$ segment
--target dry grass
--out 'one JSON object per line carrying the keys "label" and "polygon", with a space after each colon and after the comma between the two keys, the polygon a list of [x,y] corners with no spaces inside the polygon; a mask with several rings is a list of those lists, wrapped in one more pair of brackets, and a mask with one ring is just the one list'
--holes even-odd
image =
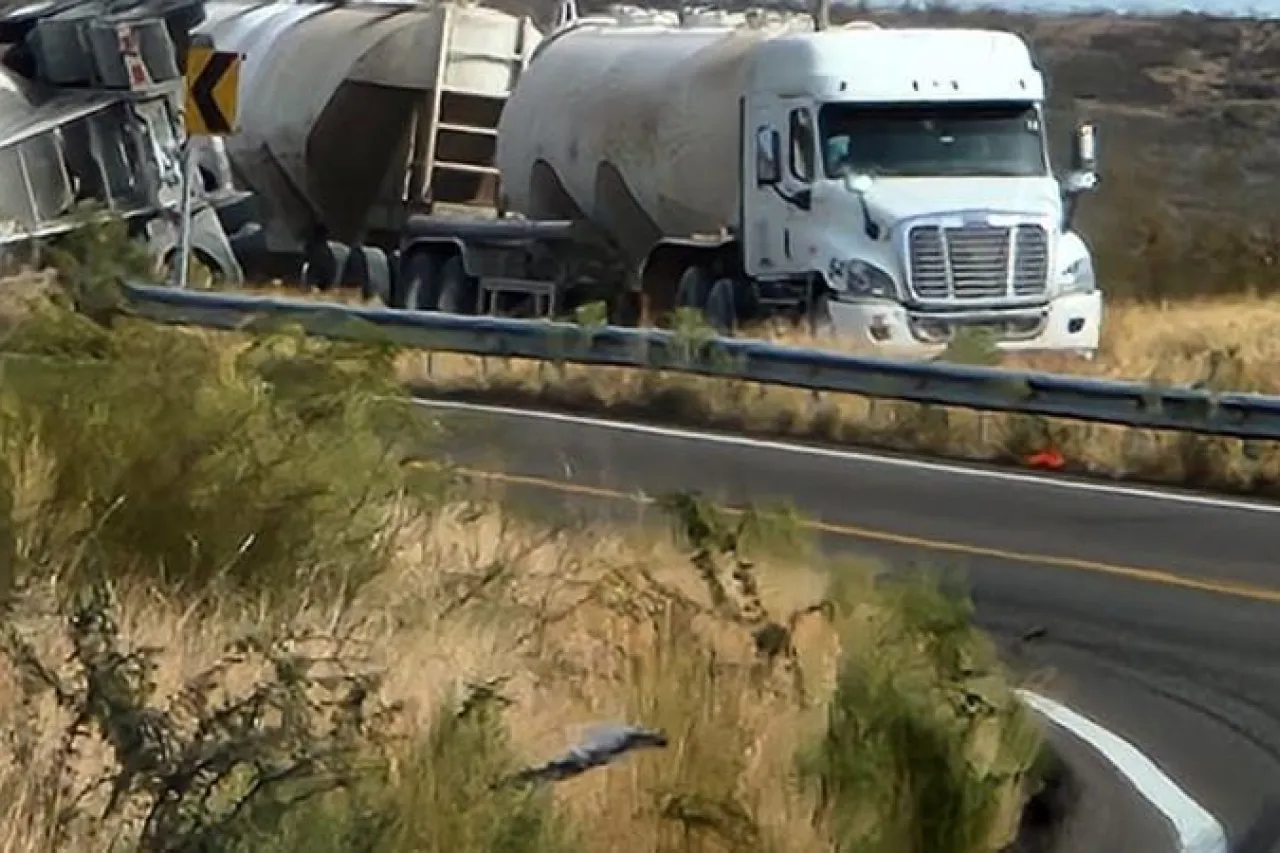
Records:
{"label": "dry grass", "polygon": [[1280,360],[1280,297],[1249,295],[1146,304],[1123,303],[1107,307],[1101,353],[1095,362],[1048,356],[1009,358],[1006,363],[1012,366],[1127,379],[1147,380],[1162,384],[1207,384],[1216,389],[1280,393],[1280,377],[1273,368]]}
{"label": "dry grass", "polygon": [[[643,850],[655,853],[858,850],[880,853],[987,853],[1008,842],[1028,787],[1039,734],[1016,700],[991,644],[973,630],[966,607],[927,585],[877,583],[872,565],[829,565],[791,537],[785,518],[752,513],[733,519],[691,498],[672,499],[676,535],[648,524],[548,526],[428,464],[409,466],[396,439],[404,425],[384,402],[387,354],[276,335],[260,341],[159,328],[107,316],[104,326],[45,302],[18,311],[3,340],[5,381],[0,387],[0,635],[0,852],[67,850],[461,853]],[[670,743],[548,788],[491,787],[513,771],[561,752],[589,721],[622,720],[665,731]],[[87,287],[101,276],[81,262],[76,281]]]}
{"label": "dry grass", "polygon": [[[845,614],[834,624],[817,615],[800,621],[794,635],[808,699],[799,701],[789,671],[765,672],[746,630],[715,613],[704,588],[690,570],[688,552],[668,537],[637,529],[549,531],[486,504],[457,503],[407,528],[393,568],[345,608],[326,601],[302,602],[287,616],[291,630],[346,637],[374,668],[385,671],[384,699],[406,703],[395,733],[406,737],[394,758],[402,775],[428,770],[414,764],[412,740],[452,708],[465,684],[496,683],[512,704],[504,713],[519,762],[533,764],[561,751],[592,721],[629,720],[667,731],[672,743],[558,785],[554,800],[566,824],[566,849],[589,851],[833,850],[830,823],[812,818],[819,806],[814,789],[797,780],[796,755],[821,742],[830,708],[842,649],[875,673],[895,668],[924,697],[949,685],[926,649],[905,648],[885,626],[900,618],[895,600],[873,589],[867,566],[844,565],[839,594]],[[0,722],[28,754],[21,762],[9,746],[0,775],[0,851],[95,850],[121,823],[91,819],[102,798],[87,799],[61,845],[54,843],[46,798],[68,716],[50,698],[22,704],[15,671],[0,665]],[[228,644],[244,635],[276,628],[264,611],[226,604],[198,611],[179,605],[160,591],[134,587],[121,592],[120,618],[128,644],[162,647],[155,678],[159,696],[168,697],[220,658]],[[1001,714],[975,726],[963,748],[982,772],[1026,771],[1037,742],[1025,720]],[[759,561],[761,597],[772,613],[792,613],[831,596],[830,576],[803,562],[766,556]],[[44,660],[65,660],[69,650],[54,613],[25,607],[15,626],[33,638]],[[991,837],[956,852],[995,850],[1009,839],[1025,789],[1016,774],[1003,784]],[[107,768],[105,746],[95,738],[60,784],[79,787]],[[896,825],[910,804],[888,802],[888,779],[858,817],[865,825]],[[458,839],[430,839],[434,819],[428,810],[413,840],[391,850],[480,850]],[[457,805],[458,791],[417,792],[416,809]],[[983,681],[984,698],[1004,709],[1012,700],[998,674]],[[401,796],[428,780],[401,777]],[[249,683],[252,673],[236,671],[229,679]]]}
{"label": "dry grass", "polygon": [[[720,687],[733,701],[726,707],[696,707],[682,719],[685,704],[669,668],[689,662],[665,660],[644,620],[630,620],[594,600],[574,607],[570,602],[606,588],[632,568],[654,571],[655,581],[681,581],[681,555],[668,543],[646,547],[621,535],[549,534],[489,509],[478,515],[459,504],[408,531],[394,570],[378,580],[345,613],[324,602],[301,604],[292,618],[296,627],[332,633],[336,623],[368,651],[371,665],[387,671],[386,698],[408,702],[403,731],[425,730],[465,683],[512,677],[502,691],[517,704],[507,713],[521,755],[531,763],[572,742],[576,723],[646,715],[648,724],[664,723],[678,730],[673,756],[645,756],[560,788],[586,849],[657,849],[652,799],[672,765],[692,751],[704,761],[713,758],[727,774],[722,784],[770,799],[768,822],[780,832],[778,850],[813,850],[821,847],[805,819],[805,801],[788,793],[787,754],[822,718],[762,697],[745,683]],[[215,662],[228,643],[251,630],[261,630],[260,615],[232,608],[195,615],[162,596],[134,589],[123,595],[125,634],[132,643],[165,647],[157,677],[160,695],[173,695],[187,680]],[[48,850],[47,828],[28,796],[7,797],[3,851]],[[8,704],[4,728],[36,728],[40,753],[54,754],[65,720],[46,699],[32,721],[29,708]],[[769,596],[774,600],[822,594],[820,577],[802,570]],[[805,648],[820,669],[830,670],[835,649],[829,632],[817,629]],[[700,641],[721,646],[730,659],[746,659],[741,639],[711,624]],[[49,660],[66,657],[65,645],[43,618],[27,628],[45,638],[41,650]],[[8,757],[0,789],[27,793],[32,767],[20,767]],[[628,685],[630,666],[648,670],[649,679]],[[0,695],[16,696],[12,671]],[[91,850],[88,837],[73,840]],[[480,606],[462,606],[468,596]],[[719,783],[710,772],[701,781]],[[697,681],[686,686],[696,696]]]}

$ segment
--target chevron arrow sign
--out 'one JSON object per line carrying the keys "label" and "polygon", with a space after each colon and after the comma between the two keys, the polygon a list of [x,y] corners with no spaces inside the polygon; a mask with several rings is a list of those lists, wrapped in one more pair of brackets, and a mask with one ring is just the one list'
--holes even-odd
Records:
{"label": "chevron arrow sign", "polygon": [[211,136],[222,136],[234,134],[237,125],[239,76],[243,55],[232,52],[223,52],[204,47],[193,46],[189,49],[186,73],[185,124],[188,135]]}

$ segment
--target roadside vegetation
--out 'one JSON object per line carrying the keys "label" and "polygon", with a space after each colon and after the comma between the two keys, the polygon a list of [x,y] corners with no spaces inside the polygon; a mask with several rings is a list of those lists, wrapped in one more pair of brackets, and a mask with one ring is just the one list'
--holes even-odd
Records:
{"label": "roadside vegetation", "polygon": [[[397,397],[393,351],[312,341],[287,328],[249,337],[158,327],[129,318],[111,288],[140,259],[112,227],[87,229],[57,255],[59,274],[29,274],[0,283],[0,728],[0,850],[302,853],[668,851],[672,852],[988,853],[1010,843],[1025,799],[1035,791],[1039,731],[1015,697],[991,643],[972,627],[967,604],[928,579],[858,562],[831,564],[818,555],[785,509],[750,508],[730,514],[691,494],[664,497],[655,513],[633,524],[539,519],[421,450],[438,439]],[[601,722],[627,723],[647,746],[583,774],[520,774],[558,755]]]}

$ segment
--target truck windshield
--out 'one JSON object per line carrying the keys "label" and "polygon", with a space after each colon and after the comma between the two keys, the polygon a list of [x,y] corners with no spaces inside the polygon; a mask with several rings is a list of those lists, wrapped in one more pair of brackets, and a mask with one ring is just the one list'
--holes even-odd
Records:
{"label": "truck windshield", "polygon": [[912,177],[941,176],[1043,176],[1048,168],[1043,141],[1040,114],[1034,103],[955,103],[866,104],[832,103],[822,106],[819,116],[824,167],[828,179],[851,173]]}

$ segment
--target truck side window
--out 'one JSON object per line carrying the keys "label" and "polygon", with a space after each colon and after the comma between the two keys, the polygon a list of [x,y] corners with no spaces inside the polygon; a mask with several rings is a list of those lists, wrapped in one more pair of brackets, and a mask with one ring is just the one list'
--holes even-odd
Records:
{"label": "truck side window", "polygon": [[814,154],[815,140],[811,116],[807,108],[796,108],[791,111],[789,124],[790,140],[790,169],[794,177],[799,181],[805,183],[812,182],[814,175]]}

